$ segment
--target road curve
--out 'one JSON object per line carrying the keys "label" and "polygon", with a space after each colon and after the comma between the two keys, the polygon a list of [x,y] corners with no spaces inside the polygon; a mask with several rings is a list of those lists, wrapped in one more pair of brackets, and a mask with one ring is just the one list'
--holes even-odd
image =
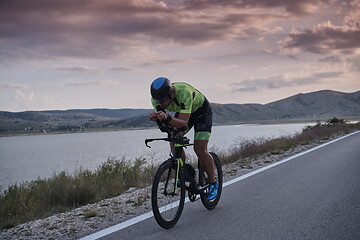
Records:
{"label": "road curve", "polygon": [[360,239],[360,132],[357,133],[317,149],[301,155],[283,163],[229,185],[223,189],[223,194],[218,206],[213,211],[205,210],[200,201],[186,204],[182,215],[178,223],[174,228],[167,230],[160,228],[152,217],[107,235],[99,239],[223,239],[314,239],[319,240],[344,239],[355,240]]}

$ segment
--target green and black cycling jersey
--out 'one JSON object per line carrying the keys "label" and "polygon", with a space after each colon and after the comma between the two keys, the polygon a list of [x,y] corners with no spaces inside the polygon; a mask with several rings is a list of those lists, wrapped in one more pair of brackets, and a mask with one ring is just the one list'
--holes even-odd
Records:
{"label": "green and black cycling jersey", "polygon": [[[175,116],[176,118],[181,113],[191,113],[188,125],[189,130],[194,125],[195,135],[195,140],[208,140],[210,139],[212,124],[212,112],[211,107],[208,101],[204,95],[199,91],[187,83],[177,82],[172,84],[175,89],[176,98],[166,107],[166,110],[176,113]],[[157,111],[161,110],[160,105],[152,98],[152,104],[155,110]]]}
{"label": "green and black cycling jersey", "polygon": [[[175,88],[176,96],[175,100],[171,102],[167,108],[165,109],[171,112],[186,113],[193,113],[197,110],[203,105],[205,100],[205,96],[200,92],[189,84],[180,82],[176,82],[171,85]],[[152,103],[153,107],[157,110],[159,104],[154,101],[154,99],[152,99]]]}

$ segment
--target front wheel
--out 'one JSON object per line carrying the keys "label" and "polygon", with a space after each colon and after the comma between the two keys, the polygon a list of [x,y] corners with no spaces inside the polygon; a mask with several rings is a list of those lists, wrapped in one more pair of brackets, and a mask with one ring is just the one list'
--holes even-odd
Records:
{"label": "front wheel", "polygon": [[[201,200],[203,204],[207,209],[211,210],[215,208],[219,201],[221,196],[222,190],[223,178],[221,162],[216,154],[212,152],[210,152],[211,155],[214,161],[213,160],[214,168],[214,172],[215,178],[218,182],[219,183],[217,195],[213,200],[208,200],[206,199],[206,195],[202,194],[201,195]],[[208,184],[208,178],[206,173],[202,167],[199,167],[199,175],[200,185],[203,186],[207,184]]]}
{"label": "front wheel", "polygon": [[177,178],[177,163],[170,159],[161,164],[155,175],[152,188],[152,198],[151,200],[153,213],[156,220],[159,225],[164,228],[168,229],[174,226],[178,221],[180,217],[183,210],[185,197],[185,187],[183,178],[183,174],[179,173]]}

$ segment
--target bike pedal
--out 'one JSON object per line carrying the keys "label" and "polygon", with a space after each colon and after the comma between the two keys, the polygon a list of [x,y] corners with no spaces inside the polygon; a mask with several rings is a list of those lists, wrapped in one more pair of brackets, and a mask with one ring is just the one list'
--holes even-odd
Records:
{"label": "bike pedal", "polygon": [[200,191],[202,191],[208,188],[209,186],[209,184],[204,185],[206,186],[199,186],[198,189]]}
{"label": "bike pedal", "polygon": [[194,202],[200,199],[197,194],[191,194],[189,193],[188,197],[191,202]]}

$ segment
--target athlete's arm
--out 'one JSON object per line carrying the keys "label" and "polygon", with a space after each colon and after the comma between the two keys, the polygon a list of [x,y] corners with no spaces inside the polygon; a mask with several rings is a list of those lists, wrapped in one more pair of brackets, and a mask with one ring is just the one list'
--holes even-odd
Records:
{"label": "athlete's arm", "polygon": [[179,129],[180,129],[186,126],[187,125],[191,114],[189,113],[179,113],[179,116],[176,118],[172,118],[169,122],[169,124]]}
{"label": "athlete's arm", "polygon": [[[176,128],[180,129],[186,126],[187,125],[191,114],[189,113],[179,113],[179,115],[177,118],[173,117],[169,122],[169,124]],[[165,120],[168,119],[168,115],[165,113],[161,111],[160,111],[156,113],[157,115],[157,119],[161,120]]]}

